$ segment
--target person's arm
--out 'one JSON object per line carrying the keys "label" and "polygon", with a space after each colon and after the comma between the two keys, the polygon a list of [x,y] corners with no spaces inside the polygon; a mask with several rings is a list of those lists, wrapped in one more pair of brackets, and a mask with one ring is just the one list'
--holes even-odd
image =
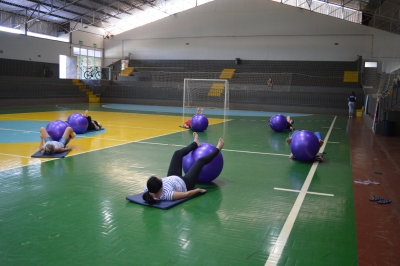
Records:
{"label": "person's arm", "polygon": [[62,152],[71,150],[71,147],[68,146],[64,148],[57,147],[55,150],[55,153],[61,153]]}
{"label": "person's arm", "polygon": [[190,190],[186,192],[174,192],[173,191],[172,200],[176,200],[190,197],[198,193],[205,193],[206,191],[205,189],[197,188],[196,189]]}
{"label": "person's arm", "polygon": [[41,151],[44,150],[44,143],[45,145],[44,140],[42,137],[43,136],[40,137],[41,139],[39,146],[39,150]]}

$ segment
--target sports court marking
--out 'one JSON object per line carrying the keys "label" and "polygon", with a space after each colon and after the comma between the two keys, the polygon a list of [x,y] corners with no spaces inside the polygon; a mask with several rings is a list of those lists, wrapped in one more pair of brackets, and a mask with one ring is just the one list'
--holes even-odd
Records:
{"label": "sports court marking", "polygon": [[[242,153],[255,154],[268,155],[279,156],[283,156],[288,157],[288,155],[286,154],[267,153],[260,152],[242,151],[236,150],[223,149],[223,151],[235,152]],[[141,141],[137,143],[140,143],[154,145],[172,146],[181,147],[186,147],[185,145],[167,144],[162,143],[144,142]]]}
{"label": "sports court marking", "polygon": [[[273,248],[272,249],[267,261],[266,260],[265,266],[273,266],[277,265],[284,249],[287,241],[292,229],[303,202],[316,170],[319,162],[314,162],[300,191],[295,202],[279,235]],[[337,116],[335,116],[329,129],[326,138],[327,141],[333,129],[333,126],[336,120]],[[319,151],[321,153],[322,153],[326,145],[325,141]]]}
{"label": "sports court marking", "polygon": [[[312,194],[324,196],[334,196],[334,194],[321,193],[317,192],[312,192],[308,191],[306,193],[308,194]],[[273,189],[278,190],[293,192],[301,192],[300,190],[296,190],[281,188],[276,188],[276,187]]]}
{"label": "sports court marking", "polygon": [[[333,129],[343,129],[341,128],[331,128]],[[331,127],[320,127],[323,128],[329,128]]]}
{"label": "sports court marking", "polygon": [[23,158],[27,158],[31,159],[31,157],[26,156],[16,155],[10,154],[0,153],[0,155],[10,156],[15,157]]}
{"label": "sports court marking", "polygon": [[39,134],[39,131],[34,131],[24,130],[10,129],[4,128],[0,128],[0,130],[11,131],[24,132],[31,133],[35,133]]}

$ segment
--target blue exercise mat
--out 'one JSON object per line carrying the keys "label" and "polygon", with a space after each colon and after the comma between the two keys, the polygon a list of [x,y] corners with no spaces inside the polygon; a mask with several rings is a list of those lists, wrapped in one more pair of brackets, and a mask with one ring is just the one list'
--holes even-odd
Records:
{"label": "blue exercise mat", "polygon": [[191,197],[173,201],[168,201],[158,200],[155,204],[151,204],[153,205],[147,203],[143,200],[142,196],[144,192],[137,194],[128,196],[125,198],[129,201],[142,205],[153,207],[166,210],[171,208],[179,204],[191,199],[199,196],[204,194],[206,193],[197,193]]}
{"label": "blue exercise mat", "polygon": [[41,154],[41,151],[40,151],[37,152],[30,157],[34,158],[64,158],[70,151],[69,149],[68,151],[60,152],[62,153],[46,154]]}

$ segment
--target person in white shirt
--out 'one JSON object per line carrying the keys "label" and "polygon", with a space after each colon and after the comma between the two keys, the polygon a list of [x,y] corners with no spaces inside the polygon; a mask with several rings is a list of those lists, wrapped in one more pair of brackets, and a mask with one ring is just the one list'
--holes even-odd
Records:
{"label": "person in white shirt", "polygon": [[193,134],[194,139],[193,143],[182,149],[175,151],[171,161],[167,175],[167,177],[161,178],[152,175],[148,180],[143,195],[143,199],[150,204],[154,204],[158,200],[176,200],[193,196],[198,193],[205,193],[206,189],[194,188],[197,182],[203,167],[214,159],[222,149],[224,145],[224,140],[220,138],[214,151],[207,155],[198,159],[189,170],[185,176],[182,176],[182,161],[183,157],[200,146],[200,142],[198,140],[198,135],[195,131]]}
{"label": "person in white shirt", "polygon": [[46,129],[47,128],[41,127],[40,130],[40,136],[41,140],[39,146],[39,150],[40,150],[42,154],[51,154],[58,153],[66,151],[71,150],[71,147],[66,146],[72,138],[73,139],[76,135],[76,134],[71,127],[67,127],[64,132],[60,140],[59,141],[55,141],[51,138]]}

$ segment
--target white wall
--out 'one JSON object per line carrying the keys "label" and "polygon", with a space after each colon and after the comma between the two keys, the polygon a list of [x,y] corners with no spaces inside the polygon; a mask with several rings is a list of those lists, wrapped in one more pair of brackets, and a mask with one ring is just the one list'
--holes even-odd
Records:
{"label": "white wall", "polygon": [[[71,47],[70,43],[61,42],[34,37],[0,31],[0,50],[3,50],[3,53],[0,53],[0,58],[30,61],[52,63],[59,63],[59,55],[72,55]],[[96,43],[98,49],[103,49],[103,36],[98,33],[78,31],[72,32],[72,45],[79,46],[79,40],[83,41],[82,47],[93,47],[93,43]]]}
{"label": "white wall", "polygon": [[[101,49],[103,48],[103,42],[104,30],[102,29],[91,26],[88,26],[88,28],[82,28],[76,31],[72,31],[72,44],[77,44],[78,46],[80,41],[84,42],[83,43],[82,46],[89,47],[94,47],[94,44],[96,44],[96,48]],[[73,25],[71,25],[71,28],[73,28]]]}
{"label": "white wall", "polygon": [[132,54],[131,59],[205,59],[232,60],[237,57],[246,60],[294,60],[353,61],[357,59],[357,54],[368,60],[384,60],[389,57],[393,59],[393,49],[398,49],[400,41],[400,36],[368,27],[302,9],[266,0],[217,0],[118,35],[109,40],[105,41],[105,65]]}
{"label": "white wall", "polygon": [[69,55],[70,51],[70,44],[62,42],[54,41],[45,39],[22,35],[4,32],[0,32],[0,50],[3,50],[3,53],[0,53],[0,58],[13,59],[19,60],[40,62],[53,63],[58,63],[59,59],[59,54]]}

